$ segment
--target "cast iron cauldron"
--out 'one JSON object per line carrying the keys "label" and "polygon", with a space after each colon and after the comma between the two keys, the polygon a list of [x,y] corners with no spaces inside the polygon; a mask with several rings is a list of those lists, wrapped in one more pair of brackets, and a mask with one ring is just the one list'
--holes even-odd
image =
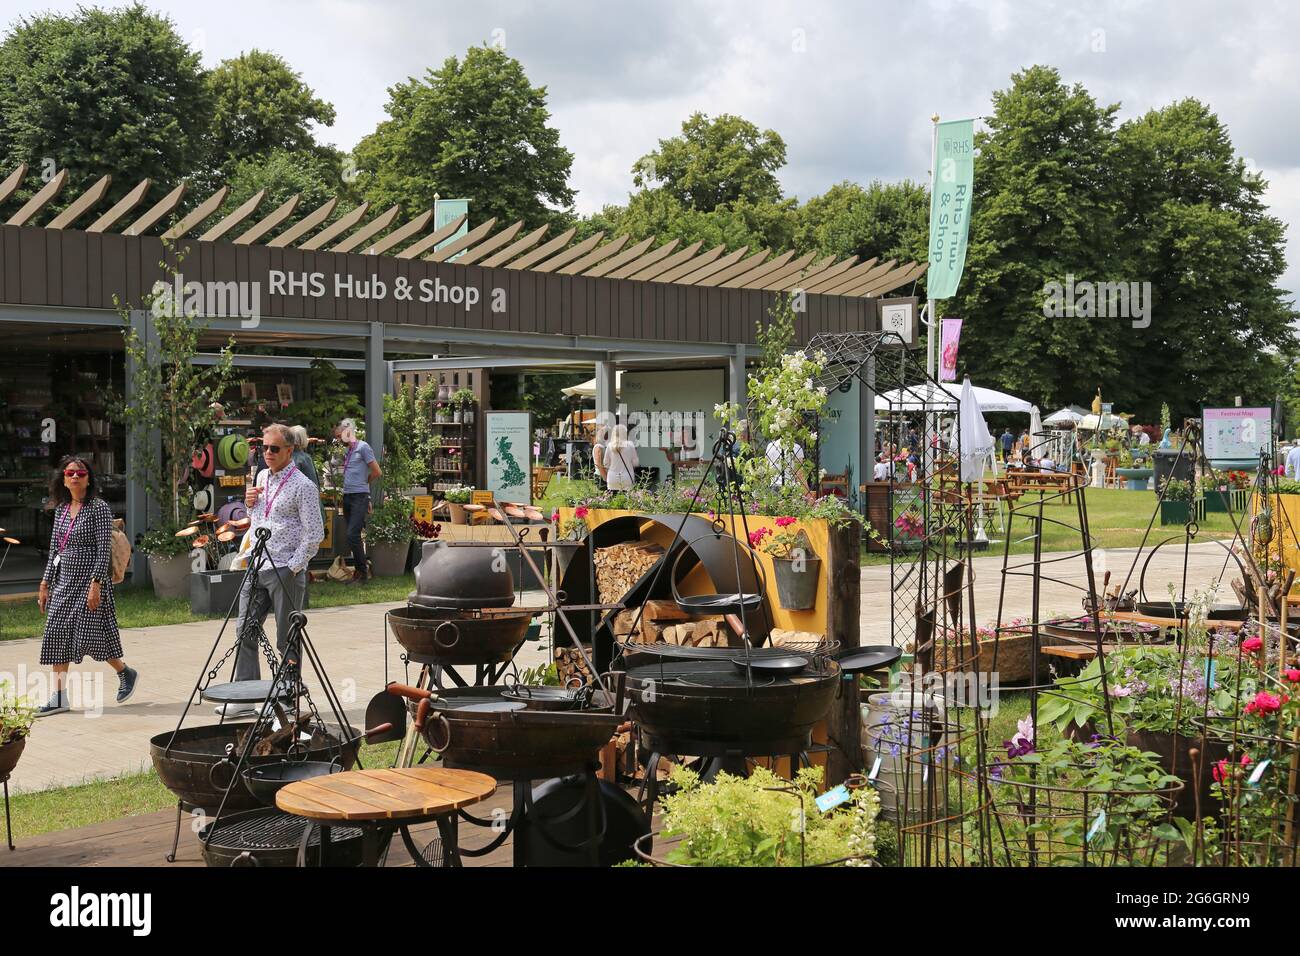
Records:
{"label": "cast iron cauldron", "polygon": [[423,543],[420,561],[415,569],[416,589],[409,598],[410,603],[426,607],[461,608],[509,607],[515,602],[514,580],[507,561],[500,559],[504,546],[453,546],[442,539]]}
{"label": "cast iron cauldron", "polygon": [[[242,784],[231,788],[238,752],[226,755],[226,746],[236,744],[239,731],[252,725],[248,723],[227,723],[215,725],[203,725],[159,733],[150,740],[151,758],[161,781],[171,792],[188,805],[215,813],[227,788],[231,791],[226,803],[226,811],[259,809],[262,805]],[[338,757],[341,768],[347,770],[355,763],[358,741],[339,743],[341,739],[336,727],[329,730],[330,745],[316,745],[304,755],[306,760],[329,762]],[[245,765],[249,767],[280,763],[284,758],[279,754],[261,757],[249,755]]]}
{"label": "cast iron cauldron", "polygon": [[410,653],[451,665],[503,663],[510,660],[525,638],[526,632],[533,619],[532,611],[488,610],[476,617],[459,609],[410,606],[388,612],[388,622],[400,644]]}

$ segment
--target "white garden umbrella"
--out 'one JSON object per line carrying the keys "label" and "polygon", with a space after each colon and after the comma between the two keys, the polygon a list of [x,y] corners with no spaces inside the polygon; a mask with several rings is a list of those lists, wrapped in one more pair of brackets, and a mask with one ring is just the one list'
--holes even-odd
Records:
{"label": "white garden umbrella", "polygon": [[993,461],[994,441],[977,401],[976,390],[967,376],[961,386],[959,415],[960,431],[959,436],[960,480],[965,483],[982,481],[986,467]]}
{"label": "white garden umbrella", "polygon": [[1075,406],[1067,406],[1053,413],[1043,420],[1043,424],[1050,425],[1076,425],[1085,417],[1085,412],[1076,408]]}
{"label": "white garden umbrella", "polygon": [[[578,396],[584,398],[595,398],[597,393],[597,379],[593,377],[589,380],[570,387],[562,388],[562,393],[567,396]],[[616,395],[621,393],[622,370],[616,370]]]}
{"label": "white garden umbrella", "polygon": [[1030,436],[1036,439],[1043,431],[1043,428],[1039,409],[1037,405],[1032,405],[1030,412]]}
{"label": "white garden umbrella", "polygon": [[[880,412],[903,411],[944,410],[943,405],[951,408],[969,383],[968,378],[960,386],[955,383],[945,383],[940,386],[924,385],[894,390],[876,395],[875,409]],[[970,385],[974,406],[984,413],[1004,412],[1028,414],[1032,407],[1030,403],[1017,397],[996,390]]]}

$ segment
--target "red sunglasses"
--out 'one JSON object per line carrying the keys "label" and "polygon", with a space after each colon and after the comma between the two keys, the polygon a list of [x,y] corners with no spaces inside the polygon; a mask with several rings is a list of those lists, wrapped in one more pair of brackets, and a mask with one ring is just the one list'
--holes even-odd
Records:
{"label": "red sunglasses", "polygon": [[90,473],[86,470],[80,470],[68,469],[63,472],[65,477],[85,478]]}

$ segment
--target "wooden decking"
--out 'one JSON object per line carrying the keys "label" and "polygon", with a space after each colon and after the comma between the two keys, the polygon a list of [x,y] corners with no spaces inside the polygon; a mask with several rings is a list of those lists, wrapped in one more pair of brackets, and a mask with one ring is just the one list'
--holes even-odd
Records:
{"label": "wooden decking", "polygon": [[[61,867],[119,866],[124,867],[200,867],[204,865],[198,838],[190,818],[183,819],[176,862],[168,864],[164,857],[170,849],[175,823],[175,810],[168,810],[29,837],[15,834],[16,850],[11,852],[0,841],[0,867],[42,866]],[[512,865],[513,837],[508,837],[502,845],[483,857],[463,857],[466,867]],[[477,818],[491,818],[498,807],[509,814],[512,788],[503,783],[492,797],[470,809]],[[490,829],[461,823],[459,835],[462,848],[477,848],[489,843],[496,834]],[[400,837],[394,837],[386,866],[413,866]],[[423,844],[437,835],[436,824],[411,828],[417,843]]]}

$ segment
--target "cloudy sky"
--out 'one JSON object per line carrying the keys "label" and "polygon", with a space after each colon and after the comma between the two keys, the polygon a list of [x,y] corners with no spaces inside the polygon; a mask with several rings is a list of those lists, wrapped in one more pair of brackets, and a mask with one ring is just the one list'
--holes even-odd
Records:
{"label": "cloudy sky", "polygon": [[[955,118],[988,114],[993,90],[1005,87],[1012,72],[1039,62],[1057,67],[1067,81],[1082,83],[1100,102],[1120,102],[1122,119],[1191,95],[1208,103],[1228,126],[1237,150],[1270,181],[1268,200],[1291,236],[1284,288],[1300,292],[1300,159],[1294,126],[1300,111],[1300,61],[1291,53],[1300,28],[1300,5],[1278,0],[1232,3],[1210,0],[918,0],[914,2],[709,0],[633,3],[609,0],[450,3],[433,0],[176,0],[149,4],[168,13],[210,66],[255,45],[282,54],[338,112],[337,123],[320,137],[348,149],[382,120],[387,87],[475,44],[497,43],[522,62],[532,82],[549,87],[549,105],[565,146],[575,154],[572,176],[580,212],[627,199],[631,165],[693,111],[737,113],[785,138],[789,162],[781,177],[787,193],[805,199],[841,180],[926,178],[932,114]],[[49,9],[72,10],[75,0],[3,0],[9,16]]]}

